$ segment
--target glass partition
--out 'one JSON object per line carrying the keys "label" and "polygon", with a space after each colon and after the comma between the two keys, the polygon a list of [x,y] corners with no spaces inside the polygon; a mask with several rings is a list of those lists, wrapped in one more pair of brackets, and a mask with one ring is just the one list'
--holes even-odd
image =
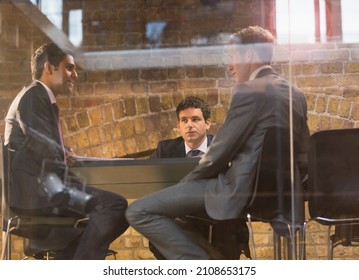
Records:
{"label": "glass partition", "polygon": [[[144,1],[140,0],[56,0],[7,0],[0,3],[0,95],[1,109],[0,128],[2,139],[5,140],[5,117],[14,98],[31,80],[30,58],[34,51],[45,42],[53,42],[62,48],[69,49],[74,55],[78,77],[75,90],[71,95],[56,95],[56,101],[60,110],[60,119],[64,143],[75,151],[97,173],[87,172],[86,182],[95,186],[118,183],[96,179],[103,173],[112,176],[116,169],[109,171],[103,168],[120,165],[117,161],[159,162],[150,158],[157,149],[160,141],[181,137],[181,120],[176,112],[177,105],[186,97],[193,96],[203,99],[210,107],[210,121],[206,129],[208,134],[215,136],[207,151],[210,156],[203,156],[199,164],[211,164],[212,156],[233,169],[239,157],[253,155],[252,162],[258,164],[262,147],[255,141],[263,140],[265,131],[271,126],[288,127],[289,152],[287,166],[291,177],[284,189],[291,194],[289,207],[285,199],[286,213],[273,222],[256,223],[253,230],[255,250],[249,241],[251,255],[261,260],[280,258],[320,260],[328,258],[328,241],[345,242],[334,249],[334,259],[358,259],[358,253],[350,245],[359,238],[359,226],[332,227],[328,237],[327,226],[317,221],[311,221],[309,198],[317,195],[312,188],[315,182],[308,174],[305,155],[298,166],[298,147],[306,146],[300,119],[305,117],[311,136],[321,131],[353,129],[358,128],[359,116],[358,96],[359,92],[359,25],[356,18],[359,13],[358,0],[185,0],[181,1],[167,0]],[[239,69],[252,73],[263,61],[256,62],[256,51],[249,55],[253,71],[246,69],[245,51],[241,52],[242,38],[233,39],[241,28],[257,25],[265,28],[275,36],[273,59],[270,64],[281,84],[269,80],[260,85],[251,80],[247,87],[242,85],[253,78],[249,75],[241,80]],[[124,236],[119,237],[110,244],[122,259],[155,259],[146,238],[130,227]],[[285,87],[284,80],[295,87],[289,87],[284,99],[288,101],[285,106],[268,98],[241,110],[247,100],[239,94],[256,93],[248,101],[261,100],[260,93],[277,92]],[[222,150],[220,138],[227,139],[231,133],[238,143],[231,148],[233,153],[217,155],[215,149]],[[282,223],[284,218],[286,227],[297,229],[285,238],[273,234],[273,224]],[[250,170],[252,187],[242,195],[249,196],[242,209],[250,206],[258,169],[257,165]],[[13,245],[11,255],[12,259],[20,259],[24,254],[23,249]],[[243,69],[234,67],[233,52],[240,54]],[[223,169],[211,174],[210,169],[206,179],[216,178]],[[238,127],[228,128],[233,118],[238,118]],[[249,259],[244,253],[237,258]],[[234,104],[237,99],[243,98],[242,103]],[[127,248],[125,238],[133,245]]]}

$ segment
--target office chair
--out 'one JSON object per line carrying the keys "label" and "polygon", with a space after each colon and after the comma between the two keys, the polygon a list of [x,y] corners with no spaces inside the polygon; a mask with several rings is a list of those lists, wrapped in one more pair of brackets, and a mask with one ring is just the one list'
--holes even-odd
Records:
{"label": "office chair", "polygon": [[[310,219],[305,223],[304,234],[307,224],[311,221],[315,221],[323,225],[328,226],[328,255],[328,259],[333,259],[334,248],[339,245],[348,246],[353,246],[359,239],[359,235],[354,230],[358,229],[359,221],[359,174],[358,170],[359,162],[359,129],[354,128],[352,129],[326,130],[317,132],[310,137],[310,144],[308,170],[308,204]],[[335,225],[335,232],[331,235],[331,229]]]}
{"label": "office chair", "polygon": [[[49,216],[26,215],[22,213],[17,213],[9,207],[10,196],[9,193],[10,184],[9,180],[10,176],[10,157],[9,152],[3,145],[2,141],[0,141],[1,146],[0,153],[0,171],[2,187],[2,230],[3,234],[1,259],[11,259],[11,235],[15,235],[32,240],[40,241],[45,239],[48,235],[53,227],[78,228],[79,232],[81,231],[81,227],[89,218],[81,216],[62,216],[57,213],[49,213]],[[53,251],[52,246],[46,246],[44,249],[45,253]],[[58,242],[53,241],[54,245]]]}
{"label": "office chair", "polygon": [[294,145],[293,161],[294,165],[294,179],[291,174],[290,137],[290,133],[288,129],[276,127],[271,127],[266,132],[258,166],[256,179],[253,194],[249,203],[244,212],[248,219],[253,251],[253,258],[255,258],[255,247],[251,222],[254,221],[269,223],[273,229],[274,255],[274,259],[281,259],[281,238],[283,240],[286,258],[293,259],[297,259],[297,243],[298,239],[301,241],[299,245],[300,249],[299,258],[303,258],[303,245],[302,229],[304,221],[304,201],[303,192],[300,183],[300,178],[299,171],[295,163],[296,155],[296,150]]}
{"label": "office chair", "polygon": [[[253,234],[252,222],[261,222],[270,223],[273,229],[274,259],[281,259],[281,239],[283,239],[285,257],[291,259],[297,259],[297,241],[300,240],[300,247],[299,258],[303,258],[304,248],[302,230],[304,222],[304,200],[302,191],[299,180],[299,171],[295,165],[295,178],[291,177],[290,150],[290,134],[288,129],[276,127],[271,127],[266,132],[264,139],[263,146],[258,164],[256,178],[254,185],[254,190],[250,200],[242,215],[238,218],[248,220],[249,228],[249,236],[252,247],[252,259],[256,259],[255,246]],[[211,226],[215,225],[216,221],[209,219],[205,219]],[[292,218],[292,201],[294,204],[294,221]],[[294,195],[291,191],[292,179],[294,183]],[[210,242],[212,234],[210,226],[208,235]],[[202,219],[199,217],[191,216],[191,218]]]}

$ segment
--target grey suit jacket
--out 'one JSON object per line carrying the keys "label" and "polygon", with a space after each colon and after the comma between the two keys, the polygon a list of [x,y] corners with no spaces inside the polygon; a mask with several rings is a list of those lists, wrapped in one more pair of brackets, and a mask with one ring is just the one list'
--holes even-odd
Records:
{"label": "grey suit jacket", "polygon": [[[251,195],[257,167],[265,132],[270,126],[289,127],[289,83],[283,79],[271,69],[264,69],[257,75],[256,79],[240,84],[235,87],[226,120],[211,144],[210,148],[200,161],[198,166],[181,181],[185,182],[202,179],[208,179],[205,196],[205,204],[208,215],[215,219],[220,220],[237,218],[245,207]],[[293,120],[294,138],[298,144],[298,151],[306,152],[308,147],[309,131],[307,124],[307,108],[305,96],[298,88],[292,87]]]}

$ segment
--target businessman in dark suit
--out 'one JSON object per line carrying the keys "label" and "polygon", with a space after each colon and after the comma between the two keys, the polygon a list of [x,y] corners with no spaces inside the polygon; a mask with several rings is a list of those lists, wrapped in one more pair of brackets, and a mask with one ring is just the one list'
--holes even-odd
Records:
{"label": "businessman in dark suit", "polygon": [[[31,59],[31,66],[33,82],[24,88],[15,98],[11,105],[6,117],[5,134],[5,144],[10,153],[11,160],[10,173],[10,205],[15,211],[27,214],[51,215],[59,212],[63,215],[88,216],[89,220],[84,229],[78,234],[74,234],[74,239],[62,253],[60,258],[69,259],[104,259],[106,255],[109,244],[129,227],[124,215],[128,202],[120,195],[86,186],[84,193],[82,184],[75,175],[70,173],[69,180],[65,182],[65,172],[68,166],[74,163],[76,156],[72,151],[64,146],[56,101],[56,96],[62,94],[70,94],[73,90],[78,77],[73,55],[68,51],[61,49],[53,43],[47,43],[38,48],[34,53]],[[64,186],[79,191],[82,196],[91,198],[79,208],[75,208],[70,202],[73,197],[59,200],[51,200],[42,183],[48,172],[55,175]],[[42,171],[43,162],[55,162],[55,164],[45,166],[44,173]],[[59,238],[68,238],[60,235]]]}
{"label": "businessman in dark suit", "polygon": [[[201,159],[198,166],[191,172],[178,184],[141,198],[130,205],[126,212],[126,216],[131,226],[148,238],[167,259],[215,259],[211,252],[193,239],[184,231],[173,222],[173,217],[192,215],[200,212],[204,212],[213,219],[220,220],[233,219],[239,217],[251,197],[258,163],[265,133],[269,127],[275,126],[292,129],[295,146],[295,150],[305,154],[308,148],[309,130],[307,124],[307,108],[305,96],[300,90],[276,74],[270,65],[273,53],[274,38],[269,31],[257,26],[250,26],[232,35],[228,48],[229,60],[228,70],[233,76],[237,84],[234,89],[227,117],[223,125],[212,142],[207,152]],[[300,205],[296,205],[295,212],[304,212]],[[295,174],[299,172],[295,161]],[[296,215],[296,218],[301,219],[302,215]],[[298,183],[297,179],[294,184],[298,188]]]}
{"label": "businessman in dark suit", "polygon": [[[177,121],[177,128],[181,136],[174,139],[163,140],[159,142],[157,148],[150,156],[151,159],[160,158],[178,158],[189,157],[192,150],[199,150],[201,155],[205,154],[214,137],[207,133],[210,128],[210,107],[201,98],[194,96],[188,96],[178,104],[176,109]],[[250,257],[248,242],[248,230],[245,221],[237,220],[219,221],[212,222],[212,243],[225,259],[239,259],[241,253],[245,253],[246,257]],[[186,228],[198,231],[204,238],[208,239],[209,229],[209,219],[205,219],[204,214],[196,219],[183,218],[175,222],[183,227],[185,222]],[[150,249],[154,254],[157,259],[165,259],[150,242]]]}
{"label": "businessman in dark suit", "polygon": [[186,157],[190,150],[200,150],[198,156],[202,155],[207,152],[207,149],[213,139],[213,135],[207,134],[211,124],[210,115],[210,108],[201,98],[193,96],[188,96],[178,104],[176,109],[177,119],[177,128],[181,136],[174,139],[163,140],[159,142],[155,151],[150,155],[150,159],[161,158],[179,158]]}

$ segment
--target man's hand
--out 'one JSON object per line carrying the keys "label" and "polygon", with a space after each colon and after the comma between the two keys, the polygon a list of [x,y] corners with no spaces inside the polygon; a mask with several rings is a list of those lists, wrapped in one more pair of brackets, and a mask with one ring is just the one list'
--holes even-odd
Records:
{"label": "man's hand", "polygon": [[77,160],[77,157],[75,153],[72,148],[66,147],[65,146],[66,160],[67,165],[71,166],[75,164]]}

